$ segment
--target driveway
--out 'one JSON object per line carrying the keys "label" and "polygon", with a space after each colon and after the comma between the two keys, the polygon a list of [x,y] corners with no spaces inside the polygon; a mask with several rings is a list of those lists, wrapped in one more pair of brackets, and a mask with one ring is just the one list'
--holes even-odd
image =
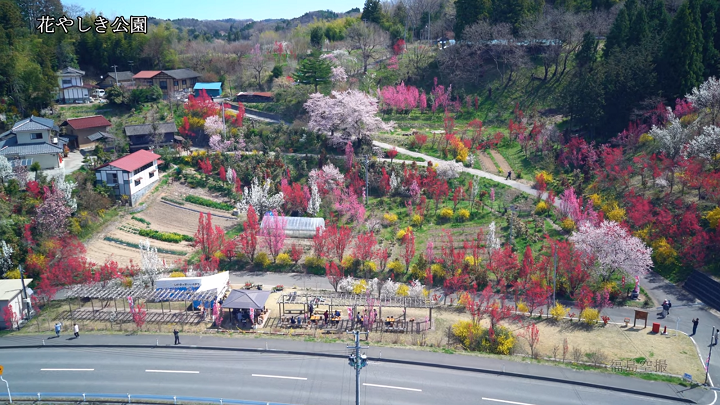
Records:
{"label": "driveway", "polygon": [[71,151],[66,158],[63,158],[64,163],[64,167],[55,169],[44,170],[43,174],[48,177],[56,177],[60,175],[67,175],[72,173],[76,171],[82,167],[83,163],[84,156],[78,151]]}

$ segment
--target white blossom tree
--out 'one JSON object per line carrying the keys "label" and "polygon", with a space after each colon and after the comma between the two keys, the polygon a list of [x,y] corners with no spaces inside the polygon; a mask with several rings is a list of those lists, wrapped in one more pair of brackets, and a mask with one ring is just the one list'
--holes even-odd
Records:
{"label": "white blossom tree", "polygon": [[320,210],[320,197],[317,186],[316,182],[310,182],[310,198],[308,204],[307,210],[310,215],[317,215]]}
{"label": "white blossom tree", "polygon": [[714,77],[710,77],[698,87],[693,88],[692,92],[686,95],[686,99],[692,103],[697,109],[706,109],[710,115],[713,124],[717,124],[717,119],[720,112],[720,81]]}
{"label": "white blossom tree", "polygon": [[488,255],[492,255],[493,251],[501,247],[501,242],[497,235],[497,231],[495,222],[493,221],[489,226],[487,232],[485,236],[486,248],[488,252]]}
{"label": "white blossom tree", "polygon": [[205,133],[209,136],[217,135],[221,134],[224,128],[222,120],[220,117],[214,115],[209,117],[205,120],[204,129]]}
{"label": "white blossom tree", "polygon": [[693,132],[692,127],[696,124],[694,123],[687,127],[683,127],[679,119],[673,113],[669,106],[667,109],[667,123],[665,127],[653,126],[649,134],[654,138],[658,145],[660,151],[664,152],[666,156],[674,160],[681,154],[690,140]]}
{"label": "white blossom tree", "polygon": [[157,252],[157,248],[150,245],[150,241],[146,237],[145,241],[141,240],[138,245],[141,252],[140,272],[137,277],[139,282],[145,286],[154,288],[154,284],[161,274],[166,269],[163,260],[159,256]]}
{"label": "white blossom tree", "polygon": [[412,280],[410,283],[409,288],[408,295],[413,298],[420,298],[424,297],[425,291],[425,286],[418,280]]}
{"label": "white blossom tree", "polygon": [[251,204],[259,216],[263,216],[266,212],[274,210],[279,210],[284,202],[284,196],[282,192],[278,192],[277,194],[273,194],[272,189],[272,181],[267,178],[261,186],[256,176],[252,181],[250,188],[245,187],[243,192],[242,199],[236,206],[239,212],[245,213]]}
{"label": "white blossom tree", "polygon": [[0,181],[4,184],[5,180],[10,178],[12,176],[13,170],[11,165],[7,158],[4,156],[0,155]]}
{"label": "white blossom tree", "polygon": [[71,195],[75,189],[77,184],[74,182],[67,182],[63,175],[58,175],[60,176],[55,177],[53,187],[61,191],[65,199],[66,204],[71,210],[71,212],[75,212],[77,209],[77,203],[76,199]]}
{"label": "white blossom tree", "polygon": [[237,176],[235,171],[233,168],[229,168],[227,171],[226,176],[227,182],[231,184],[234,184]]}
{"label": "white blossom tree", "polygon": [[331,96],[325,96],[319,93],[312,94],[304,106],[310,116],[309,129],[313,131],[327,135],[328,143],[334,147],[344,146],[349,142],[369,140],[378,131],[390,129],[393,125],[384,123],[381,118],[377,116],[378,110],[378,100],[358,90],[348,90],[343,92],[332,91]]}
{"label": "white blossom tree", "polygon": [[702,129],[704,130],[689,142],[688,155],[695,156],[711,161],[720,154],[720,128],[713,126],[708,126]]}
{"label": "white blossom tree", "polygon": [[392,297],[396,296],[400,283],[398,283],[392,280],[387,280],[383,285],[381,291],[381,296],[384,297]]}
{"label": "white blossom tree", "polygon": [[331,163],[328,163],[323,166],[321,170],[313,169],[309,174],[308,181],[311,183],[315,183],[320,188],[328,192],[343,186],[345,180],[344,176],[336,166]]}
{"label": "white blossom tree", "polygon": [[392,172],[390,179],[390,190],[392,191],[396,191],[400,189],[401,185],[401,181],[398,176],[396,176],[395,172]]}
{"label": "white blossom tree", "polygon": [[4,279],[6,277],[6,273],[13,267],[12,256],[14,249],[3,240],[0,243],[0,273]]}
{"label": "white blossom tree", "polygon": [[640,276],[648,272],[653,266],[651,257],[653,248],[646,246],[644,242],[631,234],[617,222],[604,220],[598,227],[586,222],[579,225],[579,229],[573,233],[569,240],[574,243],[576,249],[595,259],[596,274],[601,281],[608,281],[612,275],[619,271],[632,276]]}
{"label": "white blossom tree", "polygon": [[352,293],[355,285],[356,281],[353,277],[349,276],[344,278],[338,283],[338,291],[346,293]]}
{"label": "white blossom tree", "polygon": [[463,167],[462,163],[450,161],[443,161],[438,164],[436,171],[439,178],[446,180],[459,177],[461,171]]}
{"label": "white blossom tree", "polygon": [[341,66],[336,66],[331,69],[331,81],[336,83],[343,82],[347,81],[348,75],[346,74],[345,69]]}

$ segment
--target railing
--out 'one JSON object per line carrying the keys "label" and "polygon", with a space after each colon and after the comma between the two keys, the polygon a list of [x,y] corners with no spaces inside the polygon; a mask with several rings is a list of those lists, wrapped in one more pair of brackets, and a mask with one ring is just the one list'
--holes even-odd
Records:
{"label": "railing", "polygon": [[[198,403],[207,404],[219,404],[262,405],[291,405],[282,403],[214,398],[159,395],[119,394],[85,393],[53,393],[55,392],[41,393],[12,392],[12,403],[19,402],[49,402],[56,403],[69,402],[76,403],[80,401],[85,402],[152,404],[194,404]],[[7,393],[0,392],[0,399],[4,400],[8,398]]]}

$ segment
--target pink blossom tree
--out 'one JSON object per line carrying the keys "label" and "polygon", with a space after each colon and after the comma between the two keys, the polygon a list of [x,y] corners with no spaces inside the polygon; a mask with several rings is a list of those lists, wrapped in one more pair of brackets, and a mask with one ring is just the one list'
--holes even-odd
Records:
{"label": "pink blossom tree", "polygon": [[338,83],[347,81],[348,77],[348,76],[345,70],[342,66],[339,66],[331,68],[331,81],[335,83]]}
{"label": "pink blossom tree", "polygon": [[219,134],[215,134],[210,137],[209,143],[210,149],[214,152],[223,153],[229,150],[233,146],[234,142],[230,140],[223,141],[221,136]]}
{"label": "pink blossom tree", "polygon": [[349,171],[352,168],[354,159],[354,149],[351,142],[347,142],[346,146],[345,147],[345,161],[346,167]]}
{"label": "pink blossom tree", "polygon": [[285,229],[287,225],[287,218],[281,215],[276,211],[272,211],[271,215],[266,215],[263,219],[260,231],[261,240],[268,251],[273,258],[273,262],[275,262],[278,256],[282,251],[285,241]]}
{"label": "pink blossom tree", "polygon": [[334,201],[335,201],[334,206],[337,211],[342,215],[347,215],[352,220],[361,224],[364,219],[366,211],[364,206],[358,199],[356,194],[350,188],[340,189],[338,188],[333,191]]}
{"label": "pink blossom tree", "polygon": [[221,134],[224,129],[222,119],[216,115],[212,115],[214,116],[207,117],[205,121],[204,127],[205,133],[209,136],[217,135]]}
{"label": "pink blossom tree", "polygon": [[65,194],[57,187],[54,186],[49,189],[45,186],[44,190],[45,200],[38,206],[35,221],[38,231],[45,236],[61,236],[67,233],[66,227],[68,219],[72,213],[72,208],[67,205]]}
{"label": "pink blossom tree", "polygon": [[581,224],[578,229],[569,239],[579,251],[595,258],[595,272],[601,281],[607,281],[618,271],[633,276],[640,276],[648,272],[653,266],[651,257],[653,248],[646,246],[644,242],[631,234],[619,224],[613,221],[605,220],[597,226],[586,222]]}

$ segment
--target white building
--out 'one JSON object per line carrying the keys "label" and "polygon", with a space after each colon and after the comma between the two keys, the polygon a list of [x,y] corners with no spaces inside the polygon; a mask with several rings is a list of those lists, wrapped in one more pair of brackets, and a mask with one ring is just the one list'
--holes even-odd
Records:
{"label": "white building", "polygon": [[[7,325],[4,318],[6,307],[11,306],[14,320],[19,323],[25,316],[23,314],[23,305],[22,282],[18,279],[4,279],[0,281],[0,319],[0,329],[6,329]],[[30,288],[26,288],[29,299],[32,294],[32,290]],[[26,287],[33,279],[25,279]],[[13,326],[18,327],[17,323]]]}
{"label": "white building", "polygon": [[159,179],[159,174],[158,167],[160,155],[144,150],[140,150],[131,154],[114,161],[101,166],[96,169],[96,183],[104,183],[113,188],[117,197],[127,196],[131,205],[136,205],[139,201],[152,187]]}
{"label": "white building", "polygon": [[35,162],[39,163],[42,169],[53,169],[63,167],[63,150],[69,139],[57,136],[58,128],[51,119],[32,116],[15,123],[10,131],[0,134],[0,155],[4,156],[14,165],[30,166]]}
{"label": "white building", "polygon": [[80,70],[69,67],[67,67],[58,73],[58,101],[61,103],[90,103],[89,91],[95,86],[83,84],[83,77],[85,72]]}

